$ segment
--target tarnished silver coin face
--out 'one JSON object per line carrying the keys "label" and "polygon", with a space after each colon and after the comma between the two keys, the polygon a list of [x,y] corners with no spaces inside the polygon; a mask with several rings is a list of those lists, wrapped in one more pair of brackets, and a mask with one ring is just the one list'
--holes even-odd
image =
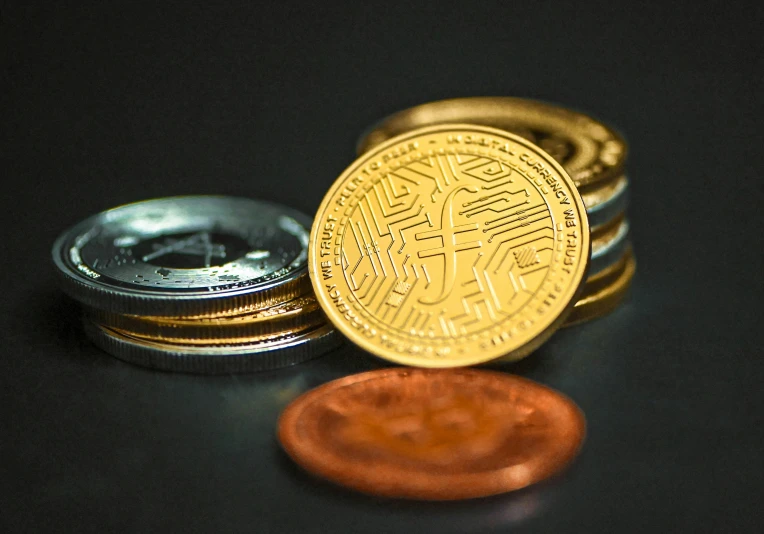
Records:
{"label": "tarnished silver coin face", "polygon": [[282,288],[287,298],[289,284],[306,275],[307,246],[311,220],[301,213],[279,205],[242,198],[202,196],[148,200],[115,208],[86,219],[60,236],[53,248],[54,261],[63,274],[64,289],[77,299],[97,308],[126,313],[153,313],[163,315],[183,315],[216,311],[213,301],[226,300],[226,307],[245,306],[248,296],[267,306],[267,297]]}

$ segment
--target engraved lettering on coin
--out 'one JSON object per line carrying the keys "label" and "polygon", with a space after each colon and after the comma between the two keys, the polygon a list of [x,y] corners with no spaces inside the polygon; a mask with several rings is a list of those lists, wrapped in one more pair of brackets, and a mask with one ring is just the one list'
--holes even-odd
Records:
{"label": "engraved lettering on coin", "polygon": [[443,125],[416,130],[374,148],[354,162],[335,183],[320,206],[311,234],[310,265],[316,296],[332,322],[352,340],[369,351],[398,363],[438,367],[471,364],[505,355],[517,358],[530,352],[557,328],[583,281],[591,247],[584,205],[570,177],[550,156],[518,136],[483,126]]}

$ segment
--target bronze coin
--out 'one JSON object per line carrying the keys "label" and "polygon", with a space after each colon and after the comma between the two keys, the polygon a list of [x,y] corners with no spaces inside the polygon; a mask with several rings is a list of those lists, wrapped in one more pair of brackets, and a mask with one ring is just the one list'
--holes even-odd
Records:
{"label": "bronze coin", "polygon": [[388,497],[427,500],[451,500],[481,497],[515,490],[540,481],[559,471],[573,459],[580,448],[585,434],[585,420],[581,411],[572,401],[556,391],[527,379],[499,372],[465,368],[445,369],[391,368],[358,374],[332,381],[304,394],[291,403],[280,416],[278,435],[283,448],[293,460],[307,470],[338,484],[369,494]]}

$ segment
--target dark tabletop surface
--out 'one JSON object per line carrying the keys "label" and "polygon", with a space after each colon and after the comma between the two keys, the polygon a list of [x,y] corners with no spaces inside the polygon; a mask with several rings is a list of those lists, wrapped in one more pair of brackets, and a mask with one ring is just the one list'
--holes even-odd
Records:
{"label": "dark tabletop surface", "polygon": [[[107,2],[67,9],[3,4],[0,10],[3,215],[2,358],[0,362],[0,532],[720,532],[762,532],[764,418],[762,387],[762,164],[762,9],[729,2],[688,2],[647,9],[635,3],[445,3],[356,4],[307,10],[300,4],[237,3],[214,8]],[[513,494],[459,503],[415,503],[365,497],[315,479],[294,467],[277,445],[274,426],[283,407],[303,391],[337,377],[386,365],[350,346],[303,365],[261,374],[211,377],[154,372],[118,361],[89,344],[78,325],[77,308],[57,290],[49,251],[54,239],[64,228],[100,210],[136,200],[169,195],[215,193],[256,197],[288,204],[312,215],[329,185],[353,159],[356,138],[370,123],[395,110],[435,99],[474,95],[510,95],[545,99],[592,113],[621,130],[632,146],[628,166],[633,188],[630,213],[639,268],[629,301],[609,317],[561,331],[531,357],[503,368],[552,386],[573,398],[588,416],[588,437],[580,456],[563,475]]]}

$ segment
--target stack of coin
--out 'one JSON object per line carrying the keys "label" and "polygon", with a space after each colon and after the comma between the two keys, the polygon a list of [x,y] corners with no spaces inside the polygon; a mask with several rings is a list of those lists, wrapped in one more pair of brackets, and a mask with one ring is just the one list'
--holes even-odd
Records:
{"label": "stack of coin", "polygon": [[63,233],[53,246],[53,256],[63,290],[83,305],[85,332],[95,344],[120,359],[158,369],[209,374],[253,371],[277,368],[313,358],[338,345],[340,338],[325,318],[312,293],[307,272],[307,252],[310,218],[284,206],[249,199],[215,196],[190,196],[149,200],[121,206],[90,217]]}
{"label": "stack of coin", "polygon": [[629,234],[629,224],[626,214],[629,182],[625,174],[627,146],[623,138],[607,126],[584,114],[543,102],[509,97],[470,97],[431,102],[395,113],[370,128],[359,140],[356,151],[360,155],[395,136],[419,128],[436,124],[461,123],[490,126],[522,136],[542,148],[562,165],[574,181],[585,204],[591,230],[592,253],[588,276],[584,289],[567,320],[566,325],[582,322],[608,313],[616,308],[626,295],[635,271],[636,264]]}
{"label": "stack of coin", "polygon": [[[463,368],[497,359],[519,359],[536,349],[565,322],[581,294],[591,262],[592,234],[582,197],[573,178],[548,152],[522,136],[480,124],[447,123],[408,130],[367,150],[338,177],[320,204],[310,235],[309,267],[316,298],[334,325],[353,343],[380,358],[421,369],[393,368],[341,378],[310,391],[290,404],[279,419],[278,438],[289,456],[309,472],[352,489],[385,497],[436,500],[467,499],[516,490],[555,474],[571,462],[585,438],[585,417],[571,400],[536,383],[501,373]],[[600,231],[609,244],[617,239],[619,224],[613,223]]]}

